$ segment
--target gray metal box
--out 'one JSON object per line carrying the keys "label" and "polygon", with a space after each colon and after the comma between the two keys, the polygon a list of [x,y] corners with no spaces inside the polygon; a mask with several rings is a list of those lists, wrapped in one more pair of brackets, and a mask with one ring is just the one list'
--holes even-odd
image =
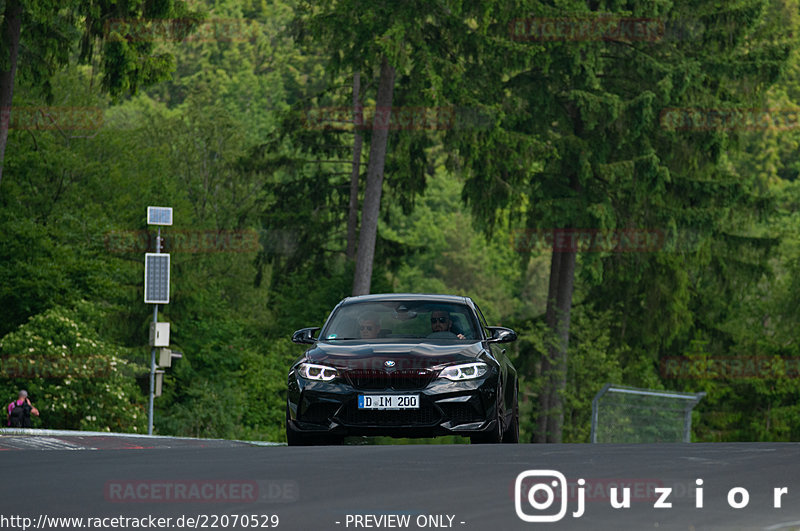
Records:
{"label": "gray metal box", "polygon": [[159,347],[168,347],[170,343],[169,341],[170,337],[170,324],[165,322],[157,322],[155,323],[151,323],[149,341],[150,346]]}
{"label": "gray metal box", "polygon": [[154,397],[161,396],[162,392],[163,383],[163,379],[165,371],[161,370],[155,370],[155,382]]}

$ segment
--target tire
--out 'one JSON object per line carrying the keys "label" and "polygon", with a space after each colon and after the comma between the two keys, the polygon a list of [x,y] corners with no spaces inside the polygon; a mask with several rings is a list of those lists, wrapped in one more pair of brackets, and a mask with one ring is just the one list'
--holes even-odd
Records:
{"label": "tire", "polygon": [[515,391],[514,401],[512,413],[512,419],[509,425],[503,434],[502,441],[504,443],[515,444],[519,443],[519,421],[518,398],[518,392]]}
{"label": "tire", "polygon": [[[497,444],[502,442],[504,434],[502,426],[502,416],[500,413],[500,405],[498,402],[496,410],[495,417],[496,422],[493,430],[489,432],[471,436],[470,438],[471,444]],[[500,400],[502,395],[499,395],[498,400]]]}

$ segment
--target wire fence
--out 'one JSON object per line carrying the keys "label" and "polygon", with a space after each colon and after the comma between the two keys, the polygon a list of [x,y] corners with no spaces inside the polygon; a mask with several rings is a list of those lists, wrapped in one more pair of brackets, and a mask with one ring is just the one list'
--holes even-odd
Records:
{"label": "wire fence", "polygon": [[591,442],[596,443],[644,443],[667,442],[691,442],[692,411],[706,393],[683,393],[606,384],[593,400],[592,409]]}

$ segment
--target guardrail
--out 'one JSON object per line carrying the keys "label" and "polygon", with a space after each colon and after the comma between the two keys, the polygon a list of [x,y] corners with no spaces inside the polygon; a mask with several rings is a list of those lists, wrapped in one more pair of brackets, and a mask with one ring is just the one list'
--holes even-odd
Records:
{"label": "guardrail", "polygon": [[94,431],[60,430],[28,428],[0,428],[0,436],[48,436],[52,437],[65,436],[78,436],[82,437],[93,436],[132,438],[163,439],[189,440],[210,441],[226,441],[243,443],[258,446],[281,446],[287,443],[263,441],[251,441],[220,439],[202,438],[172,436],[162,435],[151,435],[135,433],[102,432]]}

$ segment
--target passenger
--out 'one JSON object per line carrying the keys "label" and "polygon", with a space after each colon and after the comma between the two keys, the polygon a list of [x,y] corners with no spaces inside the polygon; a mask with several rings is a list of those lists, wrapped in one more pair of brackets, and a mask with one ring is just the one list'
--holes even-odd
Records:
{"label": "passenger", "polygon": [[362,316],[359,320],[360,337],[363,339],[372,339],[377,338],[380,331],[380,319],[375,313],[369,313]]}

